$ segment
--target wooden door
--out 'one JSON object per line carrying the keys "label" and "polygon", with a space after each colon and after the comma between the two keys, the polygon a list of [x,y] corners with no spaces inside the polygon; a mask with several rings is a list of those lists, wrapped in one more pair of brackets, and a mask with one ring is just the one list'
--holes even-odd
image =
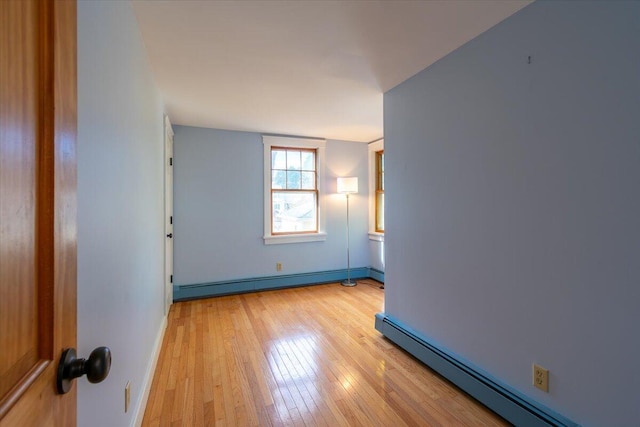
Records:
{"label": "wooden door", "polygon": [[59,395],[56,391],[56,376],[59,356],[64,348],[76,345],[76,2],[45,0],[0,0],[0,343],[0,426],[73,426],[76,422],[76,402],[75,385],[70,393]]}
{"label": "wooden door", "polygon": [[168,315],[170,307],[173,302],[173,138],[174,134],[168,117],[165,117],[165,234],[166,232],[165,246],[165,315]]}

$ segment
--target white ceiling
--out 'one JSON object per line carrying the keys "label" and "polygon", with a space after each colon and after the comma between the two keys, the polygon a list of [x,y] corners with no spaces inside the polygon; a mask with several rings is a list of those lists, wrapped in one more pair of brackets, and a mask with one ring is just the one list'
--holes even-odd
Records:
{"label": "white ceiling", "polygon": [[173,124],[368,142],[383,137],[383,93],[412,76],[528,4],[529,1],[511,0],[376,1],[177,1],[133,0],[133,4],[156,82]]}

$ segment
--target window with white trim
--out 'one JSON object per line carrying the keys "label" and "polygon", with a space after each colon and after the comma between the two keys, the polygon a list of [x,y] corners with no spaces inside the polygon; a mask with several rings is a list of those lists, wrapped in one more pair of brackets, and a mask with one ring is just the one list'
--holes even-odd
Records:
{"label": "window with white trim", "polygon": [[375,231],[379,233],[384,233],[384,150],[380,150],[375,152],[376,160],[376,168],[375,172],[376,178],[375,187],[376,191],[375,196]]}
{"label": "window with white trim", "polygon": [[368,148],[369,158],[369,239],[384,242],[384,139],[369,143]]}
{"label": "window with white trim", "polygon": [[322,175],[324,160],[325,140],[315,139],[269,136],[263,136],[264,152],[264,237],[265,244],[294,243],[325,240],[322,204],[323,206]]}

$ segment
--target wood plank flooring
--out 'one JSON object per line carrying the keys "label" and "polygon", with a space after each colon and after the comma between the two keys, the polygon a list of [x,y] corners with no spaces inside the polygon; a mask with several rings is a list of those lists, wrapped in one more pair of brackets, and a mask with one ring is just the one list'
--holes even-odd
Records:
{"label": "wood plank flooring", "polygon": [[377,282],[364,280],[352,288],[331,284],[221,297],[177,303],[172,307],[142,426],[470,426],[502,426],[510,425],[379,334],[374,328],[374,314],[383,311],[383,292]]}

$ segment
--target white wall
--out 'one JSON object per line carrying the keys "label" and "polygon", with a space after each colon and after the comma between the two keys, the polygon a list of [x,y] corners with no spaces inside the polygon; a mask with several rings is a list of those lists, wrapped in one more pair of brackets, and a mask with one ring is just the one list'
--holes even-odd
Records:
{"label": "white wall", "polygon": [[384,273],[385,269],[384,246],[384,240],[377,240],[371,239],[368,244],[369,246],[369,259],[370,267],[376,270]]}
{"label": "white wall", "polygon": [[[78,426],[110,427],[131,425],[141,395],[143,378],[151,360],[152,351],[163,321],[163,149],[162,105],[146,60],[146,56],[130,2],[80,1],[78,7],[78,349],[79,357],[87,357],[93,348],[106,344],[113,352],[113,362],[110,375],[103,383],[91,386],[84,377],[78,380]],[[128,414],[124,414],[124,387],[131,380],[131,407]]]}
{"label": "white wall", "polygon": [[[636,326],[640,323],[640,2],[535,2],[442,60],[385,94],[385,149],[387,165],[386,313],[392,316],[537,401],[586,426],[637,426],[640,419],[640,342]],[[547,395],[531,386],[531,366],[534,361],[551,370],[550,391]]]}
{"label": "white wall", "polygon": [[[333,270],[346,268],[346,202],[344,196],[336,194],[336,176],[359,176],[360,193],[351,196],[351,268],[368,267],[367,230],[367,144],[327,140],[325,186],[328,190],[326,197],[326,217],[327,239],[323,242],[271,245],[264,246],[263,197],[263,146],[261,134],[179,126],[174,126],[174,248],[175,252],[174,283],[181,285],[260,277]],[[276,262],[283,263],[283,272],[276,272]]]}

